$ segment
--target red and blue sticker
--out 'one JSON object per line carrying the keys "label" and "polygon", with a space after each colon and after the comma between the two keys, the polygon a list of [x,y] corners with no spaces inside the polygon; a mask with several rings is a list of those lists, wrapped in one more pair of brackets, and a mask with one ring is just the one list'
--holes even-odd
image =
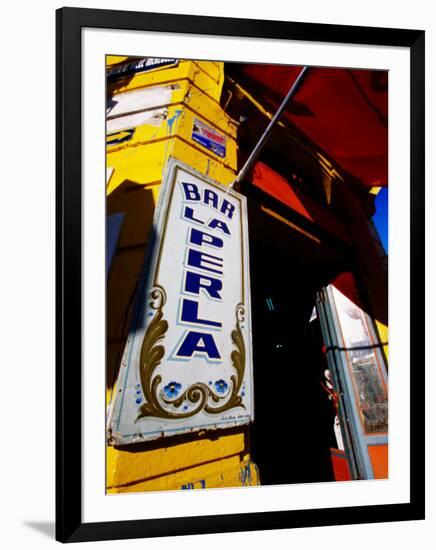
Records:
{"label": "red and blue sticker", "polygon": [[192,140],[198,143],[210,151],[223,158],[226,156],[226,139],[224,135],[216,131],[213,127],[209,126],[199,119],[195,118],[194,120],[192,134]]}

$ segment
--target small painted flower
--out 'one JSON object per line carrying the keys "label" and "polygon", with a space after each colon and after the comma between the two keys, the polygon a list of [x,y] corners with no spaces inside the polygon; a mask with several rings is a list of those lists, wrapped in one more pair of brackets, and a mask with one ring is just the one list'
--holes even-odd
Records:
{"label": "small painted flower", "polygon": [[164,388],[164,392],[168,398],[176,397],[179,393],[181,388],[182,387],[180,383],[174,381],[170,381]]}
{"label": "small painted flower", "polygon": [[224,394],[226,391],[228,387],[228,384],[222,379],[215,381],[215,390],[219,393]]}

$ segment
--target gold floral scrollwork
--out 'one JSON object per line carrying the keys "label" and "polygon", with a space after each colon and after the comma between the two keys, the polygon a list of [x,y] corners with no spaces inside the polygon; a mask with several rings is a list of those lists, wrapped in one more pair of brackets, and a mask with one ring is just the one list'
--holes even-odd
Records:
{"label": "gold floral scrollwork", "polygon": [[236,373],[231,376],[232,390],[230,397],[222,406],[218,407],[205,406],[205,412],[216,414],[222,413],[232,408],[239,406],[245,407],[242,402],[242,398],[239,394],[244,377],[246,357],[245,345],[241,328],[241,324],[244,320],[245,312],[245,306],[241,303],[236,306],[235,315],[236,313],[236,328],[231,332],[231,337],[236,349],[232,351],[231,356],[232,363]]}
{"label": "gold floral scrollwork", "polygon": [[[166,301],[166,293],[162,286],[156,286],[151,293],[150,306],[157,312],[146,331],[140,354],[140,376],[142,388],[146,402],[141,406],[137,420],[150,416],[168,419],[181,419],[193,416],[202,410],[210,414],[219,414],[237,406],[243,406],[242,398],[239,394],[244,377],[245,367],[245,346],[241,329],[241,324],[244,319],[245,309],[243,304],[239,304],[236,308],[236,327],[231,334],[232,340],[237,349],[230,354],[235,373],[231,376],[232,388],[230,395],[217,395],[206,383],[199,382],[191,385],[176,399],[167,398],[162,390],[158,390],[163,378],[158,374],[153,377],[154,372],[161,362],[165,352],[165,348],[157,342],[165,336],[168,329],[168,323],[163,318],[163,307]],[[214,406],[210,403],[217,403],[226,400],[221,406]],[[184,412],[176,410],[185,405],[184,409],[190,408]]]}
{"label": "gold floral scrollwork", "polygon": [[162,309],[166,302],[166,294],[163,287],[157,286],[151,292],[150,307],[157,311],[147,329],[143,341],[140,354],[140,377],[142,389],[147,402],[140,407],[140,412],[138,418],[155,414],[156,407],[153,402],[153,396],[155,387],[160,381],[159,375],[152,383],[152,377],[153,373],[160,363],[165,353],[165,347],[156,343],[164,337],[168,329],[168,322],[163,319],[163,313]]}

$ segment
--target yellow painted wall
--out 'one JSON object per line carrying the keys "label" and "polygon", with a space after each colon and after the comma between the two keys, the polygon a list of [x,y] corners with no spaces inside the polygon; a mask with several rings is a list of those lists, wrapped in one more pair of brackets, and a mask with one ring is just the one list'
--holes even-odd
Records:
{"label": "yellow painted wall", "polygon": [[[143,265],[155,207],[159,197],[160,187],[169,157],[175,157],[223,184],[229,184],[235,178],[237,163],[236,123],[224,112],[219,103],[224,78],[223,63],[182,61],[175,66],[162,67],[110,84],[108,90],[110,99],[117,102],[117,95],[143,90],[171,90],[170,97],[165,103],[154,106],[161,114],[151,122],[134,127],[130,139],[107,146],[107,164],[109,176],[107,183],[107,214],[123,212],[125,217],[107,282],[107,403],[110,404],[119,366],[130,325],[136,287]],[[259,484],[258,468],[251,462],[247,428],[170,437],[159,441],[125,446],[117,448],[107,446],[107,489],[109,493],[253,485]],[[226,136],[226,155],[223,159],[191,140],[193,123],[196,117]],[[376,276],[373,272],[366,282],[371,302],[377,304],[380,300]],[[372,265],[373,252],[370,243],[363,243],[360,249],[364,263]],[[387,342],[387,326],[383,321],[375,319],[382,342]],[[110,66],[126,62],[126,58],[113,56],[107,60]],[[130,134],[124,129],[109,136],[110,141]],[[357,226],[353,236],[357,243],[362,233]],[[366,216],[362,213],[361,225],[366,224]]]}
{"label": "yellow painted wall", "polygon": [[114,65],[119,64],[127,59],[129,59],[125,56],[114,56],[108,55],[106,58],[106,63],[107,67],[110,67]]}
{"label": "yellow painted wall", "polygon": [[[171,89],[170,101],[155,108],[165,108],[165,117],[135,128],[130,140],[107,147],[107,165],[110,175],[107,184],[107,214],[123,212],[125,217],[107,282],[107,402],[109,406],[130,324],[136,287],[143,265],[149,234],[166,164],[171,155],[224,184],[229,184],[235,177],[237,155],[236,124],[224,112],[219,103],[223,80],[223,63],[182,61],[176,66],[163,67],[116,82],[107,87],[111,101],[116,102],[118,93],[147,89],[159,92],[160,88]],[[107,445],[107,490],[111,493],[153,490],[162,490],[254,485],[259,483],[257,468],[250,460],[247,429],[241,428],[229,431],[178,436],[157,441],[115,448]],[[191,140],[194,118],[200,119],[226,136],[226,155],[223,159]],[[113,65],[126,60],[112,56],[107,63]]]}

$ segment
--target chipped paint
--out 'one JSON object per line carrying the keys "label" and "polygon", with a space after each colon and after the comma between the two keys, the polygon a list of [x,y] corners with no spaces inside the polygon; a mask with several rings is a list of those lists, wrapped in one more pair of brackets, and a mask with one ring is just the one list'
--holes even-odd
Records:
{"label": "chipped paint", "polygon": [[136,90],[125,91],[114,95],[109,99],[107,104],[106,115],[109,119],[143,111],[154,109],[168,105],[171,101],[172,93],[180,87],[177,83],[173,85],[158,86]]}
{"label": "chipped paint", "polygon": [[173,127],[175,123],[182,114],[184,112],[180,109],[177,109],[172,117],[168,119],[167,124],[168,131],[168,135],[172,135],[173,131]]}
{"label": "chipped paint", "polygon": [[125,116],[109,119],[106,126],[107,134],[111,134],[120,131],[138,127],[147,124],[152,126],[159,127],[166,119],[168,114],[168,110],[165,106],[165,108],[151,110],[132,114]]}
{"label": "chipped paint", "polygon": [[259,476],[258,477],[258,472],[256,464],[249,460],[240,468],[240,481],[242,486],[248,486],[257,485]]}

